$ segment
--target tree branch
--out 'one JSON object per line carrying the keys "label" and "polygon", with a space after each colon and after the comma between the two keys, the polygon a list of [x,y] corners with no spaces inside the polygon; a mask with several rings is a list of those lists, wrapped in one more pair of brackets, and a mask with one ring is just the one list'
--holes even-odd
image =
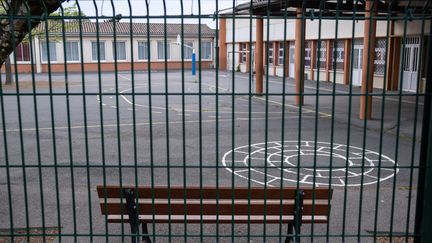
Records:
{"label": "tree branch", "polygon": [[[7,7],[5,14],[1,15],[0,24],[0,67],[5,61],[19,43],[21,43],[24,38],[31,30],[39,25],[40,21],[39,17],[47,16],[57,10],[65,0],[8,0],[7,4],[3,4]],[[19,18],[14,18],[17,16],[27,17],[25,16],[29,15],[31,19]],[[30,29],[28,26],[30,20]]]}

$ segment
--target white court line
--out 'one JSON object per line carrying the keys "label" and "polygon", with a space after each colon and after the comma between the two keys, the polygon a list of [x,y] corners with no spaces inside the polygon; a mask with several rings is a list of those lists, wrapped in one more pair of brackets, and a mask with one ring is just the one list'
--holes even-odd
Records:
{"label": "white court line", "polygon": [[[54,130],[76,129],[82,129],[86,127],[89,128],[100,128],[102,125],[88,125],[86,126],[80,125],[78,126],[56,126]],[[233,119],[228,118],[224,119],[217,119],[199,120],[195,120],[185,121],[185,123],[198,123],[203,122],[201,123],[224,122],[231,122]],[[18,129],[7,129],[6,132],[15,132],[24,131],[22,132],[31,131],[36,131],[36,128],[23,128],[22,130]],[[141,126],[150,125],[151,122],[144,122],[142,123],[135,123],[136,126]],[[122,123],[118,125],[121,127],[133,126],[133,123]],[[38,131],[42,131],[47,130],[49,131],[53,129],[50,127],[43,127],[38,129]],[[153,127],[153,125],[164,125],[168,123],[161,121],[163,122],[155,122],[151,123]],[[250,118],[236,118],[235,121],[248,121]],[[183,121],[172,121],[167,124],[183,124]],[[117,124],[104,124],[103,127],[117,127]],[[267,120],[273,120],[282,119],[282,117],[268,117]],[[253,120],[264,120],[267,118],[253,118]],[[295,119],[299,117],[285,117],[285,119]],[[4,133],[4,130],[0,130],[0,132]]]}
{"label": "white court line", "polygon": [[[394,98],[388,97],[385,98],[386,101],[390,101],[398,103],[399,101],[399,100]],[[350,94],[349,93],[348,91],[336,90],[336,93]],[[410,101],[406,101],[402,100],[401,102],[403,103],[410,104],[416,104],[416,102]],[[309,89],[316,90],[316,87],[310,86],[305,86],[307,85],[303,86],[307,89]],[[324,88],[320,88],[320,90],[331,92],[333,92],[333,90],[331,89]],[[268,80],[271,83],[283,84],[281,82]],[[249,79],[249,77],[237,76],[236,77],[236,78],[247,79]],[[295,85],[293,84],[286,83],[286,85],[293,87],[295,87]],[[425,104],[421,102],[418,102],[418,106],[419,105],[423,106]],[[383,98],[379,96],[375,96],[375,98],[380,99],[382,100]],[[221,76],[224,77],[228,77],[226,76]]]}
{"label": "white court line", "polygon": [[[266,101],[268,100],[269,102],[283,106],[283,103],[275,101],[270,99],[266,99],[254,96],[252,98],[261,100]],[[210,87],[217,88],[225,91],[229,91],[229,89],[227,89],[208,84],[203,84]],[[321,117],[331,117],[331,114],[326,113],[322,112],[319,112],[317,113],[323,116]],[[306,108],[302,108],[302,110],[313,113],[317,112],[316,110]],[[296,105],[285,104],[285,107],[289,107],[298,109],[300,107],[294,106]]]}

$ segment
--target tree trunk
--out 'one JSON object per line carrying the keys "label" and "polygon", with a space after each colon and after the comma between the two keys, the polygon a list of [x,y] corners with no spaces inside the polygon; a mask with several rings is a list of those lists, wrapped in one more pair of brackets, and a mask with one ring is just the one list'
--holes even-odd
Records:
{"label": "tree trunk", "polygon": [[59,8],[61,3],[66,0],[9,0],[4,5],[10,7],[6,11],[6,16],[11,16],[11,19],[7,18],[2,18],[0,21],[0,65],[4,63],[10,54],[12,53],[16,46],[20,44],[29,31],[28,24],[29,24],[27,18],[14,18],[17,16],[33,16],[30,20],[30,25],[32,29],[38,26],[40,22],[40,18],[55,11]]}
{"label": "tree trunk", "polygon": [[12,71],[10,57],[8,57],[7,59],[6,57],[5,64],[5,72],[6,76],[5,83],[7,85],[12,85]]}

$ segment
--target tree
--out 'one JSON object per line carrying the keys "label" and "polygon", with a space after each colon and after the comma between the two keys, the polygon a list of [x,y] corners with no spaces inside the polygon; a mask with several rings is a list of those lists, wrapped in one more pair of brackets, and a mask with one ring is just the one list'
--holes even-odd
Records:
{"label": "tree", "polygon": [[[0,69],[5,62],[6,74],[6,82],[7,84],[12,82],[11,76],[12,75],[9,56],[20,43],[24,41],[30,30],[28,29],[34,30],[39,25],[45,14],[49,15],[55,12],[65,0],[0,0],[0,65]],[[30,29],[26,18],[11,18],[18,16],[29,16],[33,16],[30,20]]]}

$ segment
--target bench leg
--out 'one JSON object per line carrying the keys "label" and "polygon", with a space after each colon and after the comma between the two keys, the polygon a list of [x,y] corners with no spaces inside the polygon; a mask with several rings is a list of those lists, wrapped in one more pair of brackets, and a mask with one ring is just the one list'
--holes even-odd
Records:
{"label": "bench leg", "polygon": [[294,242],[293,240],[293,236],[292,236],[294,232],[293,231],[294,226],[293,223],[288,223],[288,227],[287,231],[288,235],[292,235],[291,236],[287,236],[285,242],[286,243],[290,243]]}
{"label": "bench leg", "polygon": [[148,230],[147,225],[146,223],[142,223],[142,231],[143,235],[142,240],[144,243],[151,243],[151,240],[148,234]]}

